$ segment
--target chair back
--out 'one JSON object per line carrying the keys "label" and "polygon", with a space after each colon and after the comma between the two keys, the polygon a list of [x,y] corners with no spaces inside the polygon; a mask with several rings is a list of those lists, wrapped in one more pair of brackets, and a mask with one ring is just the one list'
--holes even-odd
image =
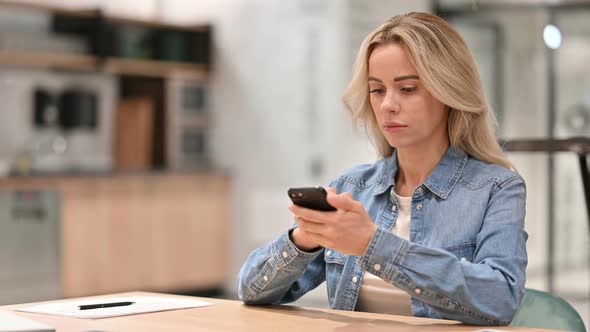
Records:
{"label": "chair back", "polygon": [[549,329],[564,330],[580,332],[586,332],[584,324],[580,316],[572,306],[560,297],[552,295],[546,292],[526,288],[523,300],[515,316],[510,325],[515,326]]}

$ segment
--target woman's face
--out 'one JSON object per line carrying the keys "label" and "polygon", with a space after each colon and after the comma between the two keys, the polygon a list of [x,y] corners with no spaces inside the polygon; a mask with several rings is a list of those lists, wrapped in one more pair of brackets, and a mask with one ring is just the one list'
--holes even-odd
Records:
{"label": "woman's face", "polygon": [[370,102],[381,131],[390,145],[396,148],[419,148],[433,144],[439,145],[443,142],[448,142],[447,120],[448,112],[444,104],[433,97],[421,83],[416,70],[411,63],[404,47],[397,44],[392,43],[377,46],[369,57],[368,70],[368,80],[370,95]]}

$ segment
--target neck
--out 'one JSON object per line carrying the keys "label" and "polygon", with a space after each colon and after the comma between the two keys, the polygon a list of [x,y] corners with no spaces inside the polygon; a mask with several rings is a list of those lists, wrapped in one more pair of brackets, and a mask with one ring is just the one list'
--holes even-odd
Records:
{"label": "neck", "polygon": [[402,196],[411,196],[415,188],[421,184],[434,170],[440,162],[449,147],[449,143],[445,140],[440,144],[433,144],[426,146],[421,146],[420,148],[410,147],[397,149],[398,171],[396,178],[396,192]]}

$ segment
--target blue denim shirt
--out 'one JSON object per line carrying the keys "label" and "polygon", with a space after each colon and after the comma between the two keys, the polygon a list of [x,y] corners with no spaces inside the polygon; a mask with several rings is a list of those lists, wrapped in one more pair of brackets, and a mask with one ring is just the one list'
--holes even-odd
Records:
{"label": "blue denim shirt", "polygon": [[410,293],[413,316],[459,320],[469,324],[492,325],[506,325],[510,323],[523,297],[527,262],[526,243],[527,235],[524,230],[525,204],[526,193],[524,180],[517,173],[496,165],[483,163],[454,148],[449,148],[435,170],[413,193],[412,202],[410,240],[404,240],[390,231],[395,224],[398,213],[394,192],[395,178],[398,168],[396,153],[371,165],[361,165],[345,173],[330,184],[339,192],[348,192],[362,204],[378,227],[363,257],[347,256],[326,247],[313,252],[300,251],[290,240],[288,231],[269,244],[252,252],[238,274],[238,295],[245,304],[277,304],[293,302],[326,280],[329,302],[332,309],[355,310],[362,278],[367,271]]}

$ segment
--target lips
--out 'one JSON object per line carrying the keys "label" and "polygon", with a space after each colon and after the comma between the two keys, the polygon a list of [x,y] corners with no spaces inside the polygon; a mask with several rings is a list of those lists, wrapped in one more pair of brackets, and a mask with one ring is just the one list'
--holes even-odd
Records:
{"label": "lips", "polygon": [[383,127],[387,130],[389,130],[405,128],[408,126],[402,123],[392,121],[390,122],[385,122],[383,125]]}

